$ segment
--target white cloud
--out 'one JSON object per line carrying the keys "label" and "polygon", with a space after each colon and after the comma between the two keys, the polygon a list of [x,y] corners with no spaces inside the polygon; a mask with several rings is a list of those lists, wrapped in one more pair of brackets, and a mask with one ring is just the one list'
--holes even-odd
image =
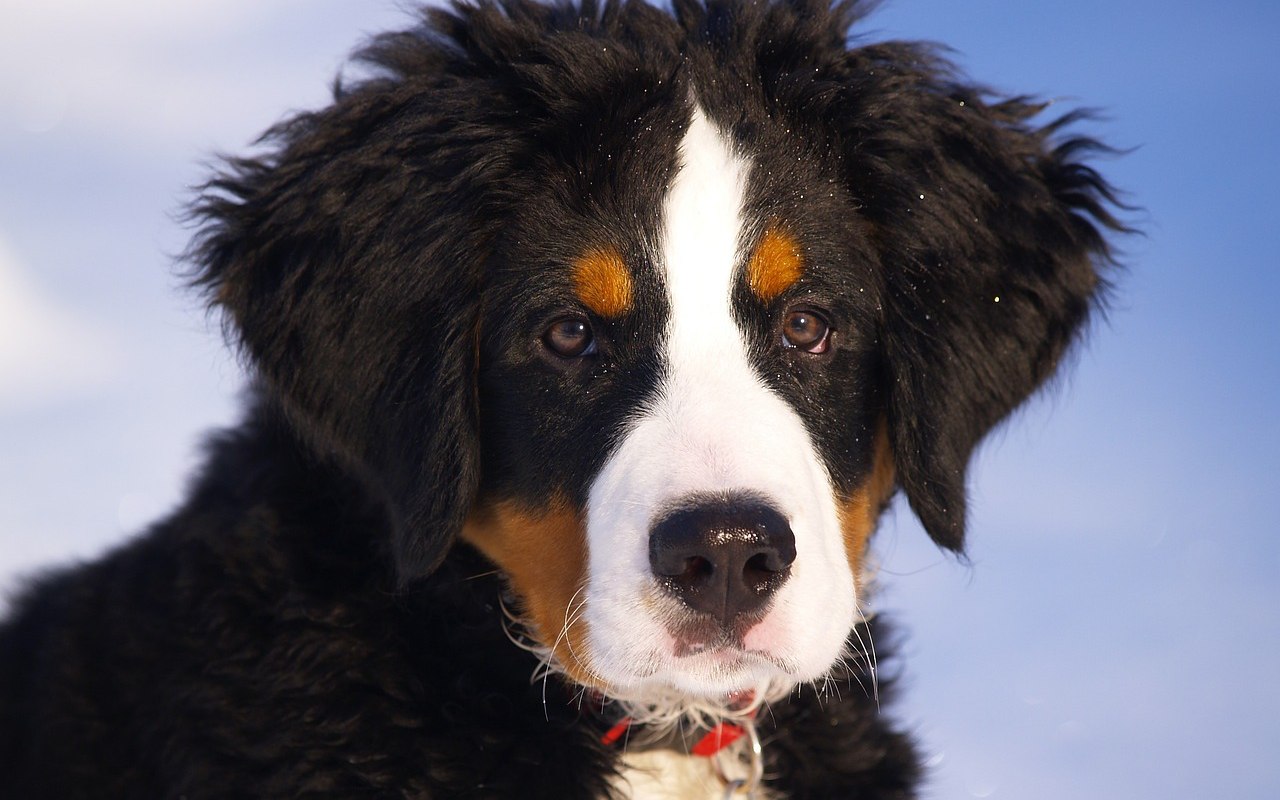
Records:
{"label": "white cloud", "polygon": [[106,332],[67,309],[60,307],[30,281],[4,242],[0,238],[0,414],[37,407],[62,397],[88,391],[106,384],[120,369],[120,350]]}
{"label": "white cloud", "polygon": [[[275,120],[291,101],[302,107],[324,103],[332,68],[309,67],[301,74],[289,74],[294,61],[283,59],[272,38],[288,39],[289,19],[327,13],[329,9],[297,1],[264,3],[247,0],[135,0],[108,2],[73,0],[15,3],[0,0],[0,135],[40,134],[66,124],[84,132],[144,146],[180,142],[202,146],[212,138],[248,130],[255,132]],[[332,64],[335,68],[345,50],[333,44]],[[347,45],[357,43],[358,32],[347,30]],[[260,46],[254,36],[267,36]]]}

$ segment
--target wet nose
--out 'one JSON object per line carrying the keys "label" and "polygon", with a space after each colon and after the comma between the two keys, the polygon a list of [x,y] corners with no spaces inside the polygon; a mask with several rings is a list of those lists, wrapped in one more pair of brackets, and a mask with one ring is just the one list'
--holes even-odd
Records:
{"label": "wet nose", "polygon": [[740,616],[759,611],[785,581],[796,555],[794,536],[786,518],[769,503],[747,494],[694,498],[659,518],[651,527],[649,543],[650,565],[659,583],[691,609],[710,616],[728,628]]}

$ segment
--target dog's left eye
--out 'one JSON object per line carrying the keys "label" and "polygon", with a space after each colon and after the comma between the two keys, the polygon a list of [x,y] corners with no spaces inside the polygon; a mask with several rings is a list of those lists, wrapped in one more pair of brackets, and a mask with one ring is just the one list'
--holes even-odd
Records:
{"label": "dog's left eye", "polygon": [[784,347],[798,349],[813,354],[823,354],[830,348],[831,329],[829,323],[821,314],[807,309],[796,309],[788,313],[783,325],[782,338]]}
{"label": "dog's left eye", "polygon": [[590,355],[597,351],[597,345],[589,322],[581,317],[567,317],[552,324],[543,335],[542,340],[543,344],[556,355],[567,359]]}

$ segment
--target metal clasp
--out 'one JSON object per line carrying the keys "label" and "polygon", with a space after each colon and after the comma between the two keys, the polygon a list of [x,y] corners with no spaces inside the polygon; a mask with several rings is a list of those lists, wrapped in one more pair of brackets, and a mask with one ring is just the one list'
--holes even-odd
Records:
{"label": "metal clasp", "polygon": [[749,772],[745,778],[729,778],[720,759],[724,751],[713,759],[716,774],[725,786],[725,800],[754,800],[757,790],[761,785],[764,769],[761,744],[754,719],[747,719],[736,723],[745,730],[747,746],[746,760],[736,746],[728,749],[733,751],[733,766],[738,767],[747,766]]}

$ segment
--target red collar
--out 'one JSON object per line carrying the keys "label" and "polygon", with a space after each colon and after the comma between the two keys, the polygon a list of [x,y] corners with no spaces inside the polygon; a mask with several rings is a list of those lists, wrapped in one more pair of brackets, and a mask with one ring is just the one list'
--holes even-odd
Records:
{"label": "red collar", "polygon": [[[748,733],[746,725],[722,721],[715,725],[690,748],[689,754],[704,757],[714,756]],[[605,745],[612,745],[626,737],[635,723],[632,717],[626,716],[610,727],[601,737],[600,742]],[[739,710],[748,708],[755,700],[755,691],[742,691],[731,696],[731,707]],[[748,724],[755,719],[757,709],[753,709],[746,715]],[[604,701],[603,694],[599,700]]]}
{"label": "red collar", "polygon": [[[690,750],[691,755],[709,757],[728,747],[747,733],[746,728],[738,724],[722,721],[711,728]],[[612,745],[624,737],[633,725],[633,718],[625,717],[603,734],[600,740],[604,745]]]}

